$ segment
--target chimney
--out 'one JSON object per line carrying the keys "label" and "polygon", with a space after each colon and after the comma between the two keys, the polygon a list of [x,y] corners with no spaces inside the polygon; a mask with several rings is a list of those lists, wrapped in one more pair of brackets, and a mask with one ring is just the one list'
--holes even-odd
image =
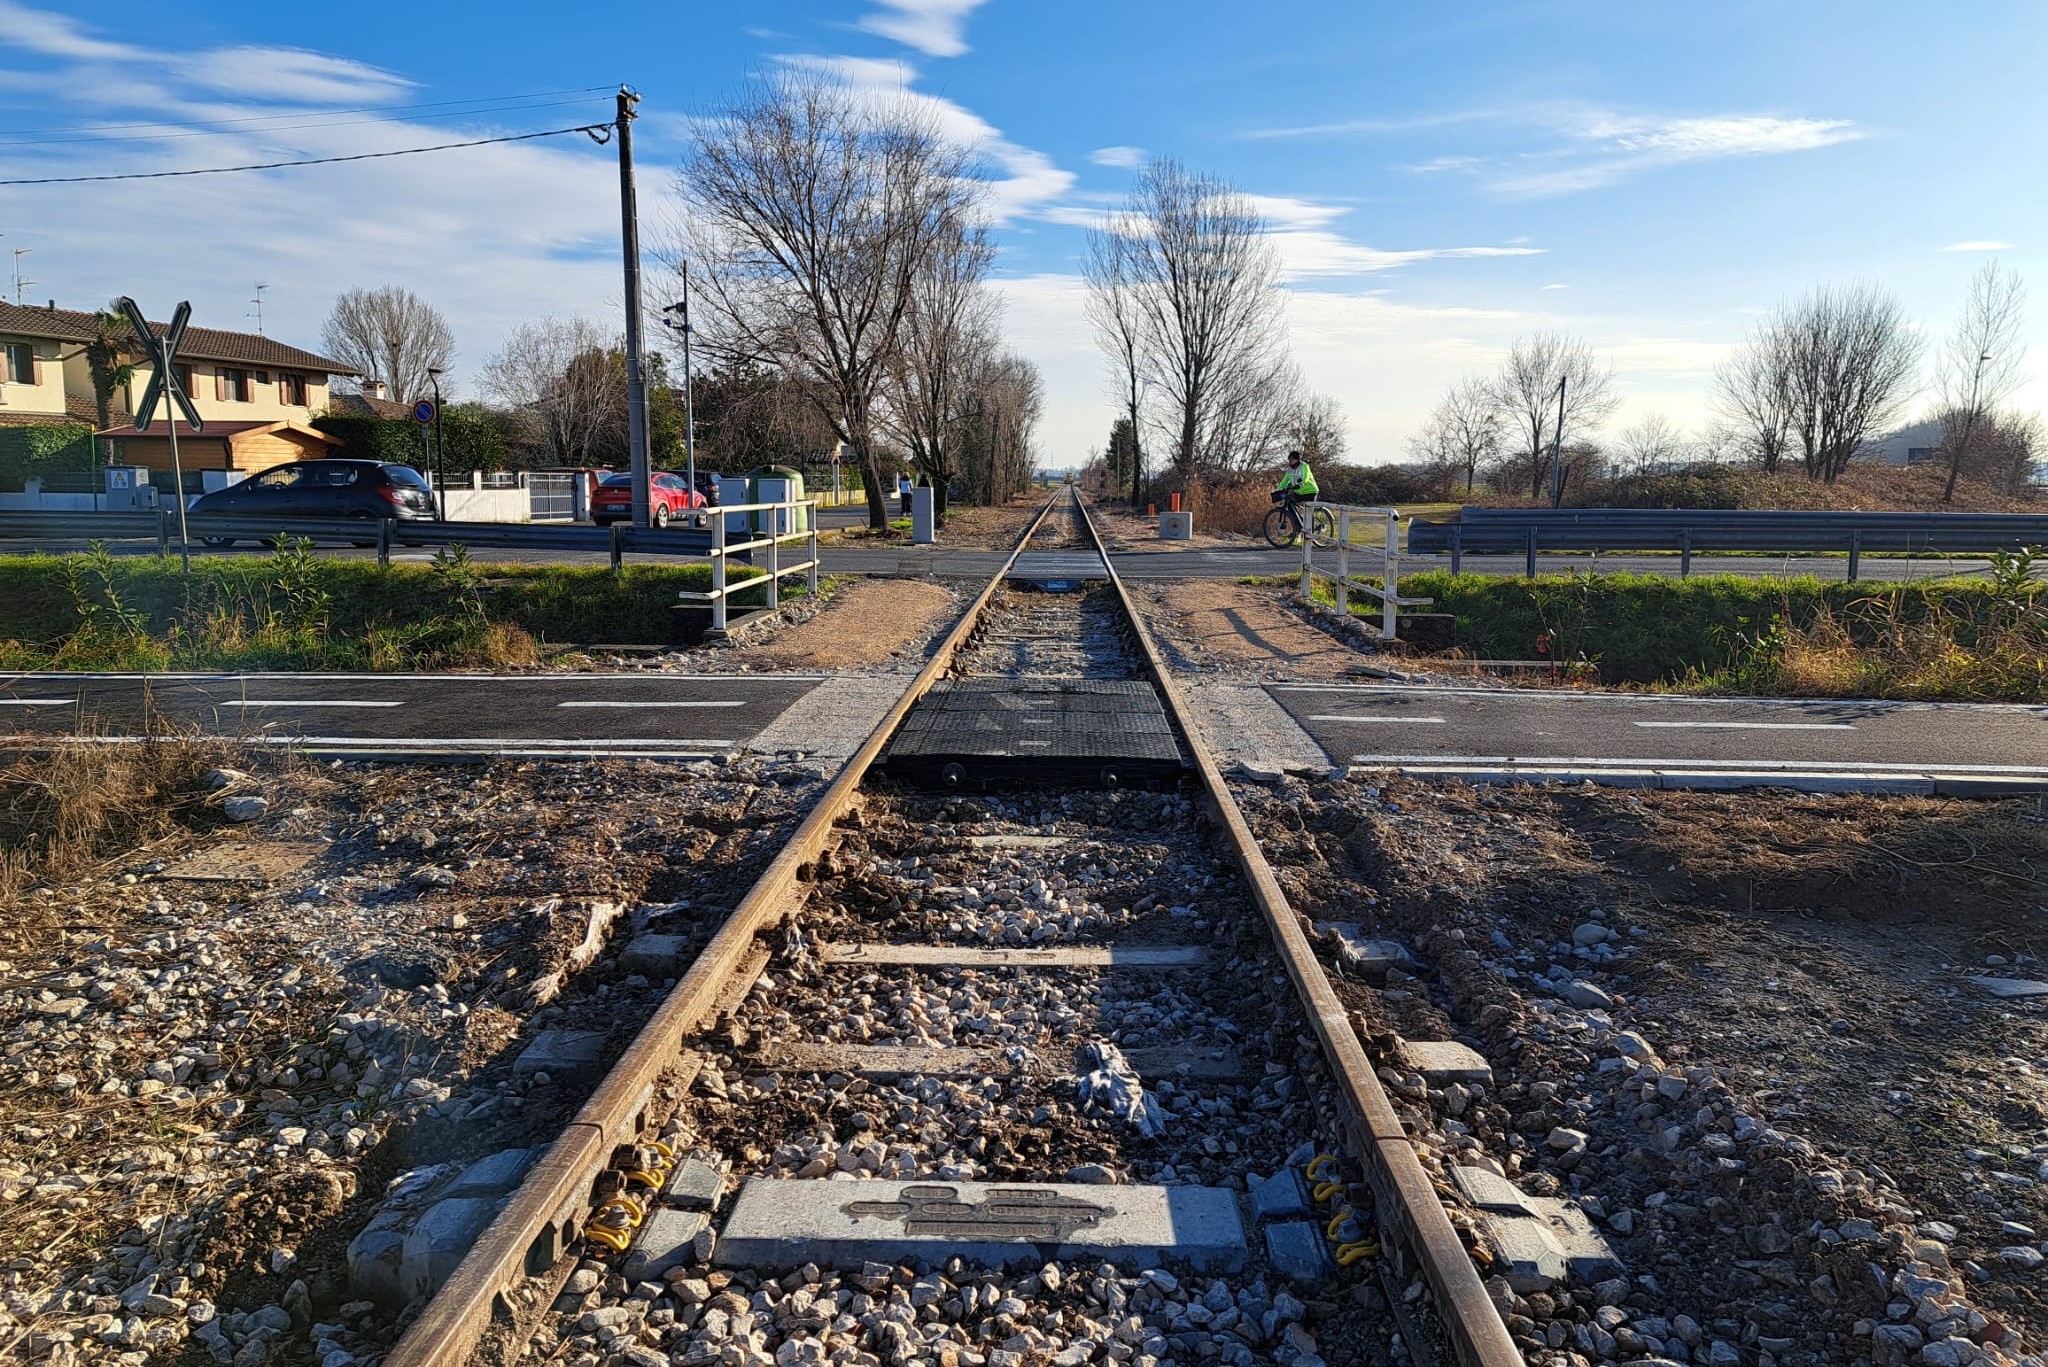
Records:
{"label": "chimney", "polygon": [[381,380],[373,379],[364,379],[361,384],[361,390],[364,396],[371,399],[382,399],[386,397],[384,384]]}
{"label": "chimney", "polygon": [[48,302],[48,310],[54,313],[57,309],[57,305],[55,299],[50,299]]}

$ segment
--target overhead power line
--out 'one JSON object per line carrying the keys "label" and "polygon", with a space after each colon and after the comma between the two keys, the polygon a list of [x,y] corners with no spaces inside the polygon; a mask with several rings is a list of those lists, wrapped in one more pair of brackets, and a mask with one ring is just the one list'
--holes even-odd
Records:
{"label": "overhead power line", "polygon": [[232,166],[164,171],[0,180],[0,186],[21,186],[184,177],[370,160],[583,133],[599,137],[600,142],[607,141],[613,127],[609,122],[565,128],[388,151]]}

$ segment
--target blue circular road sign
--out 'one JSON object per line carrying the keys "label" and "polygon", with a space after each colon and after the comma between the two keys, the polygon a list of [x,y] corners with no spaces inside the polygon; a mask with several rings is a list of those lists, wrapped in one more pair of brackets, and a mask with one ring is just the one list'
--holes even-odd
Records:
{"label": "blue circular road sign", "polygon": [[436,414],[435,405],[429,400],[420,400],[413,409],[413,415],[420,424],[428,424],[432,422]]}

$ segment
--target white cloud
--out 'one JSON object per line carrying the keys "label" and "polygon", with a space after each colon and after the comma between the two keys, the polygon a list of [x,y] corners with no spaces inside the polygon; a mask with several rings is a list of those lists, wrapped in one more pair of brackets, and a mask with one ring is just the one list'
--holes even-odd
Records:
{"label": "white cloud", "polygon": [[1091,163],[1102,166],[1126,169],[1134,169],[1141,165],[1145,156],[1144,149],[1130,146],[1109,146],[1096,149],[1088,155]]}
{"label": "white cloud", "polygon": [[1285,279],[1298,280],[1313,277],[1340,277],[1382,271],[1434,259],[1538,256],[1544,249],[1526,246],[1475,246],[1397,250],[1379,249],[1348,239],[1330,226],[1351,211],[1342,206],[1290,197],[1250,195],[1260,213],[1273,225],[1270,237],[1279,252]]}
{"label": "white cloud", "polygon": [[267,98],[303,103],[373,103],[395,99],[414,87],[411,81],[363,63],[300,49],[253,46],[241,46],[201,52],[179,66],[179,74],[196,84],[245,100]]}
{"label": "white cloud", "polygon": [[1941,252],[1948,253],[1975,252],[1990,252],[2008,250],[2012,247],[2011,243],[1993,240],[1974,239],[1952,243],[1937,249]]}
{"label": "white cloud", "polygon": [[956,57],[970,50],[964,39],[964,28],[969,15],[986,0],[879,0],[880,10],[865,16],[857,23],[860,29],[887,37],[935,57]]}
{"label": "white cloud", "polygon": [[1561,291],[1569,288],[1568,284],[1560,283],[1548,283],[1540,287],[1542,291]]}
{"label": "white cloud", "polygon": [[942,137],[960,147],[974,150],[1004,173],[991,178],[989,208],[993,221],[999,224],[1040,213],[1067,193],[1077,177],[1059,167],[1045,154],[1010,141],[978,115],[954,101],[912,88],[920,73],[905,62],[839,56],[787,55],[777,58],[782,64],[832,76],[856,91],[893,103],[930,122]]}
{"label": "white cloud", "polygon": [[0,48],[14,48],[46,56],[86,61],[129,61],[145,55],[141,49],[91,36],[79,22],[67,16],[34,9],[6,0],[0,0]]}
{"label": "white cloud", "polygon": [[1497,179],[1491,188],[1510,196],[1537,197],[1571,193],[1609,185],[1642,171],[1705,160],[1773,155],[1814,150],[1860,139],[1866,135],[1850,121],[1751,115],[1667,118],[1641,118],[1598,111],[1578,117],[1567,131],[1585,146],[1562,155],[1590,157],[1559,169]]}
{"label": "white cloud", "polygon": [[[245,330],[252,284],[265,280],[265,330],[285,342],[318,350],[320,326],[336,293],[351,286],[396,283],[413,289],[446,314],[458,340],[456,392],[474,393],[477,369],[512,327],[540,313],[586,314],[616,327],[623,293],[617,253],[616,165],[613,153],[576,137],[272,172],[84,185],[0,188],[0,223],[36,252],[37,298],[87,308],[126,292],[162,317],[178,299],[191,299],[198,325]],[[524,130],[535,123],[457,125],[365,117],[308,128],[304,101],[335,98],[366,104],[406,88],[401,78],[325,53],[239,47],[131,51],[100,39],[89,28],[0,0],[0,46],[35,46],[56,98],[39,97],[50,123],[144,124],[146,120],[270,120],[229,126],[217,136],[128,142],[126,135],[164,130],[103,128],[99,139],[7,151],[10,176],[112,174],[375,152]],[[547,111],[563,124],[608,115],[610,100],[593,94],[589,108]],[[110,54],[143,69],[114,71]]]}

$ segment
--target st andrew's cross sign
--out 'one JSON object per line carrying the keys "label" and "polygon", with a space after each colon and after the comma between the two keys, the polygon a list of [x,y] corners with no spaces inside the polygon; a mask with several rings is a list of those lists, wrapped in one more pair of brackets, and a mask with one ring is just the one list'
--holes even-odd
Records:
{"label": "st andrew's cross sign", "polygon": [[[176,379],[175,358],[189,322],[191,309],[188,301],[180,302],[163,337],[155,335],[140,307],[126,295],[116,303],[129,322],[153,372],[134,415],[134,424],[138,432],[148,432],[164,395],[168,392],[176,413],[182,413],[194,434],[203,431],[203,423],[189,397]],[[178,512],[181,563],[189,574],[190,560],[187,508],[174,413],[167,422],[169,452],[172,468],[173,492]]]}
{"label": "st andrew's cross sign", "polygon": [[139,307],[132,299],[124,296],[117,305],[129,321],[154,371],[133,418],[138,432],[148,432],[157,409],[167,390],[177,411],[182,413],[194,433],[203,431],[203,422],[188,396],[175,381],[174,361],[188,324],[191,310],[189,301],[179,303],[164,337],[156,336]]}

